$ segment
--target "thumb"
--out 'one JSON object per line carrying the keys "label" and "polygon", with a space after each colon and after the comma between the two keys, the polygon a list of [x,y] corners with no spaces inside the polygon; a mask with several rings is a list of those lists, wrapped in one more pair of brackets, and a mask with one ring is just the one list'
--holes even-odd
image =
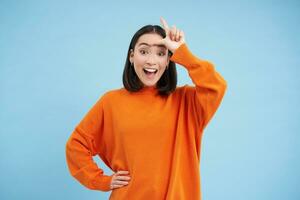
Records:
{"label": "thumb", "polygon": [[158,40],[158,45],[165,45],[166,47],[166,38],[161,39],[159,42]]}

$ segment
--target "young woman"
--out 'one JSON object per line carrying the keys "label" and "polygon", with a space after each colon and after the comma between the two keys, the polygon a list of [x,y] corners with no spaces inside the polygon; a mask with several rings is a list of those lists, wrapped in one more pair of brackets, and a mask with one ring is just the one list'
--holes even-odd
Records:
{"label": "young woman", "polygon": [[[129,46],[123,77],[124,88],[114,90],[104,93],[75,128],[66,145],[66,156],[69,169],[72,175],[83,185],[90,189],[104,191],[112,191],[109,199],[120,200],[143,200],[147,199],[156,200],[197,200],[201,199],[199,166],[200,168],[200,154],[203,131],[219,106],[226,90],[226,82],[214,68],[210,62],[198,58],[191,53],[186,44],[183,31],[178,29],[174,26],[170,29],[165,20],[161,18],[162,27],[149,25],[143,27],[135,33]],[[176,88],[177,80],[175,62],[186,68],[195,86],[184,85]],[[106,176],[91,158],[98,154],[105,164],[116,173]]]}

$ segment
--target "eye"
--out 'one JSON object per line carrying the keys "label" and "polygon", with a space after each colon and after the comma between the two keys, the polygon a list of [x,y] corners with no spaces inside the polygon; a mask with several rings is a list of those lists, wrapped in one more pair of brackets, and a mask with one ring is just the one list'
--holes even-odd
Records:
{"label": "eye", "polygon": [[149,53],[147,51],[142,49],[143,50],[138,51],[143,55]]}
{"label": "eye", "polygon": [[166,54],[163,52],[158,53],[159,56],[164,56]]}

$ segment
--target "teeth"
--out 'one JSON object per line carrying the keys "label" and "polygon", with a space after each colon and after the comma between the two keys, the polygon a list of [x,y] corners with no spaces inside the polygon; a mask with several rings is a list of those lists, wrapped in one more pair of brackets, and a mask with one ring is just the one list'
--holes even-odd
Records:
{"label": "teeth", "polygon": [[157,69],[149,68],[144,68],[144,70],[148,71],[146,72],[151,72],[152,73],[157,71]]}

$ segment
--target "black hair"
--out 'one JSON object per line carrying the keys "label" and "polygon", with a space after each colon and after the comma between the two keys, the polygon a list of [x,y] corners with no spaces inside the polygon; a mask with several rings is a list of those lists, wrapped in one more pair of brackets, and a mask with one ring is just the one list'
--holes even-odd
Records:
{"label": "black hair", "polygon": [[[138,77],[129,59],[131,51],[132,50],[134,50],[134,48],[139,38],[143,35],[149,33],[155,33],[165,38],[166,34],[164,29],[158,25],[147,25],[141,28],[136,32],[131,40],[127,54],[127,56],[123,73],[123,84],[125,88],[129,91],[133,92],[137,92],[138,91],[144,87],[143,84]],[[174,91],[176,89],[177,81],[177,76],[176,65],[173,61],[169,61],[169,63],[164,72],[159,80],[156,85],[157,90],[160,95],[167,95]],[[168,56],[172,57],[172,52],[168,50]]]}

